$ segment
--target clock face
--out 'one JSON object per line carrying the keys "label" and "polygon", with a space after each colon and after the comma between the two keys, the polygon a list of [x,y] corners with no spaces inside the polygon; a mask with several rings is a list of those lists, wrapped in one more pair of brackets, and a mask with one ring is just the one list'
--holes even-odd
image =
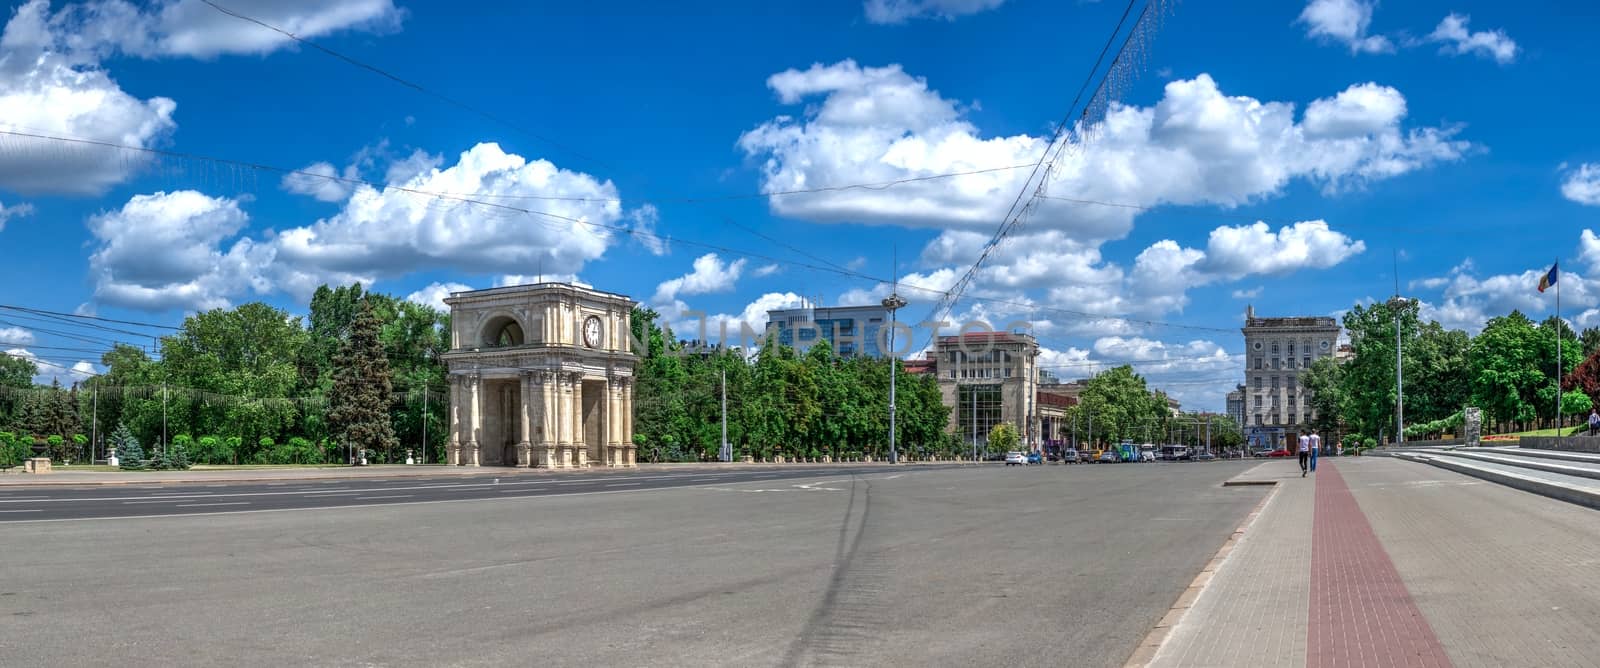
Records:
{"label": "clock face", "polygon": [[600,344],[601,334],[601,323],[599,317],[591,316],[585,320],[583,327],[583,340],[586,346],[593,348]]}
{"label": "clock face", "polygon": [[1262,348],[1262,343],[1258,341],[1254,343],[1253,348],[1256,350],[1261,350]]}
{"label": "clock face", "polygon": [[1330,347],[1330,341],[1326,340],[1320,341],[1320,347],[1324,350],[1328,350]]}

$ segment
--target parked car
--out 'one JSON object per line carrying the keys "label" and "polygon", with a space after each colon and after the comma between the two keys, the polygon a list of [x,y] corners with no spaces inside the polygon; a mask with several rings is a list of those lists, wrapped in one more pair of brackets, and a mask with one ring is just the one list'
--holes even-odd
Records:
{"label": "parked car", "polygon": [[1138,461],[1143,462],[1153,462],[1157,461],[1155,452],[1151,450],[1144,450],[1140,452]]}
{"label": "parked car", "polygon": [[1043,458],[1040,452],[1036,451],[1032,451],[1027,454],[1026,461],[1026,465],[1042,465],[1044,462]]}
{"label": "parked car", "polygon": [[1019,451],[1012,451],[1005,454],[1004,459],[1006,466],[1017,465],[1027,465],[1027,460],[1023,453]]}
{"label": "parked car", "polygon": [[1210,461],[1216,459],[1216,457],[1213,453],[1209,452],[1202,452],[1194,455],[1194,459],[1198,461]]}
{"label": "parked car", "polygon": [[1270,458],[1283,458],[1290,457],[1291,455],[1290,451],[1286,449],[1271,450],[1266,456]]}
{"label": "parked car", "polygon": [[1256,458],[1266,458],[1272,456],[1272,450],[1262,449],[1263,450],[1258,450],[1252,453],[1252,456]]}
{"label": "parked car", "polygon": [[1100,463],[1116,463],[1120,461],[1120,455],[1114,450],[1106,450],[1101,452],[1100,456],[1095,460]]}
{"label": "parked car", "polygon": [[1077,450],[1073,449],[1067,449],[1062,452],[1061,457],[1061,461],[1068,464],[1075,463],[1079,463],[1082,461]]}

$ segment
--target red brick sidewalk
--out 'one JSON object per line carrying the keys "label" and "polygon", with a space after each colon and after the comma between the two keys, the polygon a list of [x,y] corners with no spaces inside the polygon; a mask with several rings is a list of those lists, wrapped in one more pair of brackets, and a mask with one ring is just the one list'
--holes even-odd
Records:
{"label": "red brick sidewalk", "polygon": [[1413,600],[1394,565],[1333,461],[1324,461],[1316,475],[1316,484],[1307,655],[1307,666],[1451,666],[1431,626]]}

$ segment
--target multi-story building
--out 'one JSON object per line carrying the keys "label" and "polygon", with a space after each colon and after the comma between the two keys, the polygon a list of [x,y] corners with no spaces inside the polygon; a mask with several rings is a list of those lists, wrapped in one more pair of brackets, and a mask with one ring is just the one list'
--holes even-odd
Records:
{"label": "multi-story building", "polygon": [[1253,307],[1248,307],[1243,332],[1246,346],[1245,395],[1245,432],[1252,447],[1285,447],[1286,436],[1308,425],[1314,415],[1309,397],[1301,383],[1301,374],[1318,358],[1335,355],[1340,328],[1332,317],[1285,317],[1263,318],[1256,316]]}
{"label": "multi-story building", "polygon": [[1227,414],[1243,432],[1245,424],[1245,416],[1246,390],[1245,385],[1240,385],[1226,395],[1226,406]]}
{"label": "multi-story building", "polygon": [[[768,311],[767,334],[783,344],[803,353],[819,340],[828,340],[836,355],[847,358],[859,356],[880,357],[888,345],[886,328],[890,322],[889,310],[879,305],[862,306],[818,307],[812,306]],[[903,349],[909,346],[910,342],[896,341],[895,345]]]}
{"label": "multi-story building", "polygon": [[990,430],[1002,421],[1015,424],[1028,448],[1039,448],[1041,437],[1037,361],[1039,347],[1034,337],[1026,333],[983,332],[939,337],[932,352],[937,376],[946,405],[951,407],[950,428],[958,436],[982,449],[986,444]]}

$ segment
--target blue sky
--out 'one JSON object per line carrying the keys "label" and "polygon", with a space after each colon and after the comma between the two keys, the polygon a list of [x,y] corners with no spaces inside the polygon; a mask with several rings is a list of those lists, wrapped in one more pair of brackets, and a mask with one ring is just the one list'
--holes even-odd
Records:
{"label": "blue sky", "polygon": [[[300,314],[317,284],[365,280],[378,290],[431,303],[448,292],[553,276],[631,295],[692,330],[696,312],[761,327],[765,310],[807,298],[829,304],[875,301],[898,276],[916,322],[967,267],[1027,183],[1026,168],[880,187],[781,196],[768,193],[1009,167],[1037,161],[1126,3],[1028,0],[870,0],[863,2],[506,4],[501,6],[374,0],[216,2],[423,85],[422,93],[192,0],[56,2],[13,3],[0,45],[0,130],[81,139],[300,170],[302,175],[0,134],[0,303],[175,325],[187,312],[262,300]],[[1553,258],[1563,259],[1563,314],[1579,326],[1600,325],[1600,287],[1586,279],[1600,261],[1600,145],[1592,119],[1597,93],[1581,81],[1600,64],[1588,40],[1600,15],[1580,3],[1320,0],[1309,2],[1170,3],[1138,54],[1102,123],[1072,136],[1027,222],[994,252],[948,320],[1031,321],[1046,351],[1043,365],[1071,378],[1126,360],[1194,408],[1221,410],[1222,396],[1241,377],[1239,324],[1247,302],[1266,315],[1324,315],[1394,292],[1396,254],[1402,290],[1445,324],[1470,330],[1514,307],[1543,316],[1554,302],[1532,288]],[[98,358],[26,321],[0,315],[0,347],[89,372]],[[536,215],[429,195],[442,192],[560,216]]]}

